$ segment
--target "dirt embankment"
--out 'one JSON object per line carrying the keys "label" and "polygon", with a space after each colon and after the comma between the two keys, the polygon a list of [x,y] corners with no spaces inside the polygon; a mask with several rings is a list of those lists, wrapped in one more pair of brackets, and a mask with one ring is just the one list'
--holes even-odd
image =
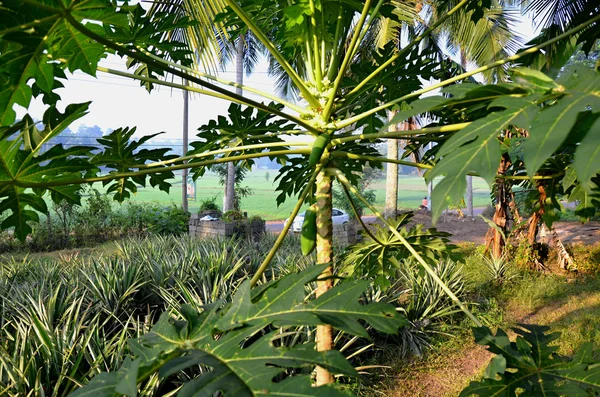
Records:
{"label": "dirt embankment", "polygon": [[[489,228],[488,224],[479,216],[473,218],[463,217],[451,213],[446,215],[442,215],[435,226],[438,230],[451,233],[451,240],[456,243],[463,242],[472,242],[478,244],[484,244],[486,234]],[[556,222],[555,227],[564,244],[594,244],[600,241],[600,222],[590,222],[583,224],[576,222]],[[416,211],[409,225],[422,224],[427,228],[432,227],[431,216],[427,211]]]}

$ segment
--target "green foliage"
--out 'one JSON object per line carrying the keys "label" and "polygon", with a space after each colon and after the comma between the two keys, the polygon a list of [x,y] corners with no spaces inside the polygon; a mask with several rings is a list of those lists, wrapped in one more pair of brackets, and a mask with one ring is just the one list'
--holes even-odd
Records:
{"label": "green foliage", "polygon": [[[425,272],[416,264],[406,260],[399,271],[400,285],[404,287],[403,296],[399,297],[403,304],[401,310],[411,324],[407,327],[403,328],[397,337],[401,342],[401,347],[403,355],[411,354],[420,356],[429,344],[434,335],[439,334],[445,325],[447,327],[460,310],[429,274]],[[451,260],[445,259],[433,266],[434,271],[460,300],[466,296],[465,285],[465,278],[461,266]]]}
{"label": "green foliage", "polygon": [[[333,199],[335,207],[343,209],[348,214],[351,219],[362,216],[366,207],[364,203],[356,198],[355,195],[350,192],[349,193],[352,203],[344,191],[340,187],[339,185],[335,185],[333,189]],[[364,171],[361,176],[356,187],[365,199],[372,204],[374,204],[376,200],[376,194],[374,190],[368,188],[375,178],[379,178],[381,171],[370,167],[365,167]],[[355,212],[355,208],[358,213]]]}
{"label": "green foliage", "polygon": [[559,333],[546,334],[550,327],[530,325],[521,325],[513,330],[518,335],[515,342],[511,342],[505,332],[499,329],[495,335],[486,327],[472,328],[477,343],[488,347],[489,352],[497,354],[491,361],[486,370],[483,381],[471,382],[469,386],[462,391],[461,396],[495,396],[499,395],[514,396],[524,393],[528,395],[568,396],[588,396],[588,390],[600,390],[599,367],[593,358],[591,344],[584,344],[573,358],[569,359],[556,354],[558,347],[551,344],[559,338]]}
{"label": "green foliage", "polygon": [[[48,191],[54,203],[79,204],[79,185],[102,181],[116,200],[122,201],[147,183],[168,192],[173,171],[189,167],[197,178],[209,167],[233,159],[246,168],[258,157],[277,159],[284,165],[278,176],[279,203],[304,191],[298,205],[315,202],[313,181],[317,164],[327,173],[345,176],[355,187],[365,166],[380,167],[383,159],[373,146],[382,134],[355,137],[356,132],[371,133],[381,130],[387,110],[400,106],[402,119],[427,113],[437,120],[428,132],[411,132],[412,153],[433,142],[440,143],[423,158],[434,165],[427,178],[445,175],[434,191],[434,218],[463,195],[465,175],[478,171],[490,184],[495,178],[500,155],[507,154],[515,165],[505,177],[529,175],[548,182],[550,202],[563,193],[585,202],[579,213],[588,216],[598,194],[597,167],[582,163],[582,159],[598,157],[589,147],[596,144],[598,109],[598,72],[578,69],[553,80],[530,69],[516,69],[513,83],[484,86],[461,84],[445,89],[440,97],[416,99],[436,87],[420,90],[423,80],[449,78],[460,69],[438,61],[439,53],[423,40],[452,14],[463,11],[475,24],[507,20],[491,18],[492,1],[460,2],[437,21],[425,21],[429,28],[401,50],[393,41],[384,46],[371,45],[383,21],[420,28],[415,12],[396,2],[317,0],[292,2],[240,0],[217,5],[213,12],[223,11],[216,22],[206,18],[192,23],[183,15],[199,5],[173,3],[176,10],[160,6],[165,12],[146,13],[142,6],[105,0],[79,1],[5,1],[0,9],[0,156],[0,214],[6,216],[0,226],[24,240],[47,207],[43,197]],[[130,343],[132,358],[125,359],[118,371],[99,375],[84,389],[75,393],[135,394],[161,387],[184,394],[197,392],[251,395],[267,392],[271,394],[333,395],[332,387],[312,388],[308,377],[287,369],[318,365],[346,375],[356,375],[338,352],[317,353],[309,343],[282,349],[278,341],[277,328],[330,324],[348,333],[367,336],[360,319],[379,331],[395,332],[403,322],[392,308],[376,304],[360,305],[357,301],[366,283],[343,282],[316,299],[308,292],[323,267],[315,267],[275,280],[281,269],[272,272],[274,280],[251,290],[249,281],[243,281],[233,302],[198,308],[182,307],[174,320],[165,313],[150,333]],[[149,90],[156,84],[179,85],[158,80],[172,75],[190,82],[186,88],[231,101],[228,117],[220,117],[200,128],[199,140],[186,157],[169,156],[166,149],[146,150],[140,148],[153,134],[133,141],[134,128],[120,128],[97,140],[102,147],[94,154],[87,148],[41,147],[55,134],[85,113],[87,105],[72,105],[61,115],[54,107],[66,71],[95,75],[97,70],[112,72],[98,65],[99,60],[112,52],[127,58],[127,67],[136,68],[130,75]],[[270,51],[272,70],[283,72],[281,85],[292,85],[305,103],[299,106],[282,99],[267,105],[208,82],[213,78],[186,68],[203,48],[191,48],[178,40],[192,30],[201,36],[220,31],[219,43],[250,33]],[[400,262],[411,253],[431,272],[424,260],[437,265],[440,257],[447,255],[445,235],[434,230],[400,229],[408,221],[406,216],[392,225],[409,241],[403,243],[383,230],[356,250],[349,273],[388,286]],[[143,290],[163,309],[162,294],[175,288],[182,292],[172,299],[199,298],[201,294],[186,283],[173,287],[169,272],[179,271],[171,266],[153,268],[163,292],[149,291],[142,272],[130,270],[116,259],[109,270],[94,268],[95,273],[106,273],[106,278],[94,278],[88,294],[107,310],[98,312],[125,322],[128,314]],[[564,46],[575,33],[589,47],[597,34],[583,40],[582,28],[592,29],[599,10],[586,0],[580,0],[585,15],[570,18],[588,24],[525,53],[529,54],[553,43]],[[41,133],[29,115],[15,124],[15,104],[27,108],[34,96],[41,95],[48,106]],[[148,222],[163,234],[185,225],[185,215],[173,208],[164,212],[169,219]],[[291,150],[281,135],[304,133],[317,139],[312,149]],[[63,395],[74,389],[73,372],[58,365],[61,382],[69,386],[53,385],[56,374],[42,380]],[[562,189],[555,188],[568,167],[574,168],[576,177]],[[41,378],[35,374],[19,385],[29,394],[29,384],[38,391]],[[252,280],[257,282],[277,252],[278,244]],[[318,199],[321,212],[330,210],[329,197]],[[38,348],[48,352],[51,338],[42,336]],[[100,368],[88,361],[84,378]],[[440,88],[462,79],[464,75],[437,84]],[[488,73],[506,60],[481,69]],[[547,210],[544,221],[550,222],[555,214]],[[30,335],[23,331],[18,342],[27,341]],[[84,344],[73,352],[90,351]],[[522,61],[524,53],[511,58]],[[321,248],[330,249],[327,240]],[[494,59],[502,50],[491,53]]]}
{"label": "green foliage", "polygon": [[199,212],[208,211],[220,211],[220,207],[216,204],[217,197],[215,196],[216,197],[208,198],[200,202],[200,205]]}
{"label": "green foliage", "polygon": [[[131,139],[136,130],[136,128],[116,129],[108,135],[98,139],[98,143],[104,146],[104,151],[94,156],[91,160],[93,164],[109,168],[114,173],[124,174],[138,169],[148,161],[154,162],[171,159],[174,155],[169,156],[165,155],[170,149],[166,148],[152,149],[140,149],[141,145],[160,134],[147,135],[136,141]],[[116,201],[122,202],[137,192],[137,185],[146,186],[146,175],[140,175],[129,178],[125,177],[103,181],[104,186],[108,185],[107,193],[113,193]],[[157,187],[164,191],[168,192],[170,187],[168,180],[175,177],[172,171],[162,172],[158,171],[149,175],[149,182],[152,187]]]}
{"label": "green foliage", "polygon": [[240,211],[236,210],[231,210],[226,212],[222,215],[221,220],[225,222],[232,222],[239,221],[244,219],[243,215]]}
{"label": "green foliage", "polygon": [[[242,108],[240,104],[231,104],[228,110],[228,117],[220,116],[216,120],[212,120],[207,124],[200,127],[197,136],[199,140],[190,144],[193,148],[187,155],[201,154],[213,150],[237,147],[252,144],[282,143],[281,147],[268,149],[266,151],[281,150],[286,148],[284,141],[277,134],[294,129],[294,125],[289,123],[285,120],[279,119],[273,114],[260,109],[256,110],[251,107]],[[264,148],[229,151],[221,156],[229,157],[263,152]],[[251,159],[235,163],[249,169],[255,162]],[[205,173],[205,167],[196,167],[194,171],[194,179]],[[281,110],[283,107],[273,103],[268,106]],[[217,156],[208,156],[199,160],[203,161]],[[271,159],[276,159],[275,155]]]}
{"label": "green foliage", "polygon": [[[390,281],[399,269],[401,261],[411,257],[410,253],[400,241],[388,228],[377,225],[372,233],[375,239],[368,235],[364,234],[364,241],[352,246],[345,252],[343,260],[343,268],[345,273],[352,276],[361,278],[366,277],[374,280],[377,285],[384,288],[390,286]],[[435,264],[443,258],[448,258],[455,246],[449,244],[448,233],[437,231],[435,228],[424,230],[422,225],[417,224],[409,228],[406,227],[414,214],[406,213],[399,216],[395,220],[391,221],[393,225],[400,233],[428,263]]]}
{"label": "green foliage", "polygon": [[[355,319],[364,319],[380,330],[394,333],[404,322],[393,309],[383,304],[359,305],[356,300],[365,287],[365,283],[344,283],[308,304],[304,304],[305,291],[304,284],[314,280],[323,270],[325,266],[314,266],[301,273],[289,275],[252,292],[248,281],[242,283],[230,306],[222,308],[218,305],[205,308],[200,312],[186,305],[179,310],[183,319],[175,321],[165,313],[147,335],[129,343],[136,357],[125,362],[118,372],[99,374],[86,386],[71,395],[75,396],[91,394],[111,396],[115,393],[124,393],[123,385],[129,385],[128,390],[136,389],[136,385],[161,368],[161,378],[167,378],[181,371],[197,365],[208,365],[211,370],[185,383],[179,392],[184,393],[201,390],[208,392],[219,390],[226,395],[252,395],[266,392],[276,395],[292,392],[296,395],[346,395],[330,387],[313,388],[308,375],[289,375],[281,382],[273,382],[274,378],[283,375],[285,367],[301,367],[318,364],[336,373],[353,376],[356,372],[338,351],[318,352],[309,343],[293,348],[276,347],[277,334],[264,329],[270,325],[285,326],[300,324],[319,324],[326,321],[345,331],[365,335],[364,328]],[[214,338],[215,333],[220,333],[219,339]]]}
{"label": "green foliage", "polygon": [[[66,200],[71,203],[80,203],[79,186],[74,184],[44,188],[44,182],[67,180],[75,183],[83,177],[85,173],[94,170],[94,166],[80,157],[89,154],[90,147],[77,146],[66,148],[59,144],[46,151],[42,151],[45,143],[68,127],[70,123],[86,114],[89,103],[69,105],[62,114],[52,106],[44,113],[43,129],[41,132],[28,116],[11,128],[2,128],[2,135],[4,139],[0,141],[0,213],[10,211],[11,215],[2,221],[2,229],[15,228],[15,235],[22,241],[32,230],[29,223],[39,221],[38,211],[44,213],[48,212],[47,204],[40,196],[48,191],[55,202]],[[14,180],[39,184],[40,188],[34,192],[10,182]],[[13,140],[6,139],[9,135],[13,135]]]}

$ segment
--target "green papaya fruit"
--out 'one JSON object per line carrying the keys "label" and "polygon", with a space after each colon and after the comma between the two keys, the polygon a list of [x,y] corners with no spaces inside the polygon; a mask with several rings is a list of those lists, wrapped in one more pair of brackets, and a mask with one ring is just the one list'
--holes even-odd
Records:
{"label": "green papaya fruit", "polygon": [[314,167],[319,162],[324,151],[331,139],[331,135],[327,133],[323,133],[317,137],[312,147],[312,150],[309,159],[309,163],[310,167]]}
{"label": "green papaya fruit", "polygon": [[303,255],[308,255],[312,253],[316,246],[316,237],[317,233],[316,218],[317,214],[315,206],[311,206],[305,213],[301,233],[301,247]]}

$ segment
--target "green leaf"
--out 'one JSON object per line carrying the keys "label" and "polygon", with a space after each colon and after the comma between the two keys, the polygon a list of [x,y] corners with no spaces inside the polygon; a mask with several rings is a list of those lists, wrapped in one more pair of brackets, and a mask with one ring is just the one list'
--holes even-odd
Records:
{"label": "green leaf", "polygon": [[122,394],[132,397],[137,397],[137,379],[140,365],[142,360],[139,358],[131,362],[131,361],[128,357],[124,366],[127,370],[123,375],[115,387],[115,392]]}
{"label": "green leaf", "polygon": [[367,282],[349,283],[342,283],[335,288],[335,292],[329,291],[307,304],[303,303],[305,293],[303,285],[316,279],[327,266],[321,265],[311,268],[297,275],[289,276],[262,294],[265,298],[256,303],[252,303],[248,281],[241,285],[238,293],[232,304],[232,309],[221,320],[218,325],[219,329],[230,329],[244,324],[243,319],[249,317],[253,319],[249,324],[255,324],[266,320],[274,321],[277,326],[330,324],[339,329],[351,334],[369,337],[364,328],[356,319],[363,319],[381,332],[394,333],[405,324],[404,319],[395,315],[395,311],[391,306],[375,304],[362,305],[357,302],[367,286]]}
{"label": "green leaf", "polygon": [[[387,226],[375,225],[372,232],[376,240],[365,234],[364,239],[345,253],[342,261],[344,274],[360,279],[374,279],[382,275],[376,282],[380,288],[388,287],[387,279],[394,279],[397,275],[397,267],[393,261],[411,258],[411,254],[396,236]],[[449,258],[456,247],[450,243],[448,233],[438,231],[434,228],[424,229],[422,225],[416,225],[409,228],[407,226],[413,216],[410,212],[402,215],[391,221],[392,225],[428,263],[434,265],[442,258]]]}
{"label": "green leaf", "polygon": [[600,118],[598,118],[590,128],[578,147],[575,153],[574,162],[574,166],[577,172],[577,175],[583,186],[589,193],[592,187],[591,180],[593,176],[600,172]]}
{"label": "green leaf", "polygon": [[538,97],[533,96],[524,98],[505,97],[497,99],[490,104],[489,109],[502,108],[506,110],[494,112],[483,118],[475,121],[463,129],[452,135],[437,153],[437,157],[442,159],[426,175],[426,179],[430,181],[439,176],[446,175],[435,187],[432,194],[432,209],[433,221],[435,222],[447,206],[460,202],[466,189],[466,176],[471,172],[476,172],[491,185],[495,177],[502,153],[498,136],[506,129],[512,126],[528,128],[538,109],[535,102]]}
{"label": "green leaf", "polygon": [[562,87],[554,81],[554,80],[538,70],[522,67],[510,68],[510,73],[513,81],[524,86],[543,91],[556,90],[562,89]]}
{"label": "green leaf", "polygon": [[[49,141],[65,129],[70,123],[86,114],[89,103],[68,105],[64,113],[59,112],[52,106],[45,113],[43,119],[43,129],[39,130],[28,115],[10,131],[19,130],[18,135],[0,140],[0,214],[11,213],[2,222],[0,229],[14,228],[16,237],[23,241],[32,230],[30,222],[36,222],[40,219],[35,211],[46,213],[48,209],[42,196],[48,191],[55,202],[66,201],[78,204],[80,200],[78,179],[83,178],[84,174],[93,170],[94,166],[85,159],[93,148],[78,146],[65,149],[62,145],[50,146]],[[52,187],[47,186],[48,182],[59,182],[63,180],[71,180],[72,184]],[[25,188],[21,185],[36,185],[36,192]]]}
{"label": "green leaf", "polygon": [[411,102],[408,109],[403,109],[397,112],[393,118],[380,129],[381,132],[387,132],[389,127],[389,126],[400,123],[406,120],[411,117],[428,112],[446,102],[448,99],[441,96],[430,96],[432,97],[427,97]]}
{"label": "green leaf", "polygon": [[241,285],[232,303],[222,308],[216,305],[199,313],[189,306],[182,307],[180,311],[183,318],[175,319],[164,313],[149,333],[130,343],[136,359],[124,366],[114,375],[102,374],[96,377],[86,386],[75,392],[74,396],[91,395],[87,390],[126,393],[134,390],[134,377],[156,372],[158,367],[160,379],[167,379],[189,368],[203,365],[207,370],[184,384],[178,396],[212,395],[219,390],[223,396],[314,396],[325,397],[348,396],[333,386],[313,387],[309,374],[301,371],[286,372],[287,368],[311,368],[317,364],[334,373],[356,377],[356,371],[339,351],[318,352],[312,342],[288,347],[279,344],[280,330],[276,327],[317,324],[323,324],[323,318],[329,319],[342,328],[361,335],[366,334],[357,319],[364,319],[381,331],[395,333],[404,321],[389,304],[361,305],[358,301],[367,283],[343,282],[318,299],[306,303],[305,284],[315,281],[325,266],[313,266],[298,274],[291,274],[260,288],[253,294],[247,281]]}
{"label": "green leaf", "polygon": [[[171,148],[150,149],[140,149],[146,142],[162,133],[147,135],[137,140],[131,140],[137,128],[118,128],[108,135],[98,139],[98,142],[104,146],[104,150],[94,156],[91,160],[95,166],[112,169],[111,173],[119,174],[138,171],[146,162],[155,162],[175,158],[175,155],[165,155]],[[137,185],[145,186],[147,179],[153,187],[158,186],[160,190],[168,192],[171,184],[167,181],[175,177],[172,171],[162,172],[158,171],[148,176],[144,175],[129,177],[124,177],[113,180],[107,180],[102,183],[107,187],[107,193],[114,193],[114,199],[121,202],[137,192]]]}
{"label": "green leaf", "polygon": [[520,395],[517,390],[524,390],[526,395],[537,396],[588,396],[588,389],[600,391],[600,366],[594,364],[591,346],[589,343],[584,344],[573,359],[569,359],[556,354],[558,347],[551,344],[559,337],[558,333],[546,334],[549,328],[532,325],[521,325],[513,330],[519,335],[516,342],[510,342],[506,334],[500,328],[495,336],[487,327],[473,328],[477,344],[488,345],[488,350],[497,354],[486,370],[486,379],[472,382],[461,392],[460,396],[511,396]]}
{"label": "green leaf", "polygon": [[547,159],[553,154],[566,139],[574,125],[579,114],[585,111],[600,112],[600,75],[594,71],[584,68],[565,72],[566,77],[562,83],[566,90],[563,96],[553,105],[545,107],[532,122],[530,130],[530,137],[524,142],[524,162],[529,175],[533,176]]}
{"label": "green leaf", "polygon": [[503,355],[500,354],[494,357],[493,357],[486,369],[484,373],[484,377],[488,379],[496,379],[497,375],[505,374],[506,366],[506,360]]}

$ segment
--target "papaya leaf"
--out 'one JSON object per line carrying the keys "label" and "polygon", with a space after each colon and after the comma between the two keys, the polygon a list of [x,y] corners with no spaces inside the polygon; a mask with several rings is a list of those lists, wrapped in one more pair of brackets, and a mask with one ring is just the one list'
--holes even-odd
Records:
{"label": "papaya leaf", "polygon": [[[48,209],[43,196],[48,190],[54,202],[67,201],[78,205],[80,201],[78,179],[82,179],[85,173],[93,171],[94,166],[86,160],[92,147],[78,146],[65,148],[61,145],[56,145],[46,148],[47,142],[64,130],[70,123],[86,114],[89,103],[68,105],[65,112],[61,113],[52,106],[45,112],[42,124],[44,129],[40,129],[27,114],[14,128],[6,129],[13,133],[0,141],[0,214],[10,210],[10,215],[0,224],[0,229],[14,228],[15,236],[23,241],[32,230],[30,222],[37,222],[39,218],[36,211],[47,213]],[[74,181],[71,185],[48,187],[48,182],[56,183],[62,180]],[[20,185],[36,185],[36,190],[26,189]]]}
{"label": "papaya leaf", "polygon": [[589,192],[592,186],[591,180],[594,175],[600,172],[600,118],[598,118],[590,128],[577,149],[575,153],[574,164],[578,176],[584,188]]}
{"label": "papaya leaf", "polygon": [[[354,245],[351,250],[347,251],[343,258],[343,272],[351,277],[376,279],[376,283],[382,288],[389,287],[389,279],[395,277],[398,269],[394,261],[409,258],[411,254],[396,236],[387,227],[375,226],[373,233],[376,240],[365,234],[363,241]],[[406,213],[391,221],[393,226],[414,248],[429,264],[436,264],[442,258],[452,257],[452,252],[456,247],[449,242],[449,234],[432,228],[425,230],[422,225],[416,225],[412,227],[407,227],[412,217],[412,213]]]}
{"label": "papaya leaf", "polygon": [[[147,135],[137,140],[131,139],[137,128],[120,128],[97,140],[104,146],[104,150],[93,157],[91,161],[95,166],[113,169],[109,172],[118,174],[138,171],[147,161],[160,161],[175,158],[175,155],[165,155],[171,148],[150,149],[140,149],[146,142],[162,133]],[[108,186],[107,193],[114,193],[114,199],[121,202],[137,192],[137,185],[145,186],[147,178],[152,186],[168,192],[171,186],[168,180],[174,178],[173,171],[158,171],[149,176],[143,175],[128,177],[122,177],[117,179],[104,181],[103,185]]]}
{"label": "papaya leaf", "polygon": [[521,325],[513,329],[518,335],[515,342],[510,342],[505,332],[499,329],[494,336],[488,327],[473,328],[476,342],[481,345],[487,345],[490,352],[498,354],[491,361],[486,371],[486,378],[480,381],[473,381],[461,392],[460,397],[477,396],[513,396],[522,395],[518,390],[524,391],[525,395],[562,396],[588,396],[588,390],[600,391],[600,367],[593,360],[591,344],[585,343],[572,359],[556,354],[558,346],[550,345],[561,335],[558,333],[546,334],[550,327],[531,325]]}
{"label": "papaya leaf", "polygon": [[[590,69],[582,68],[571,70],[564,75],[568,76],[558,81],[564,86],[564,95],[552,105],[544,107],[532,122],[530,130],[530,136],[524,143],[524,160],[527,171],[530,176],[534,175],[542,165],[563,143],[574,126],[579,114],[586,111],[600,112],[600,74]],[[589,175],[585,167],[580,168],[585,175]],[[599,128],[596,123],[594,129]]]}
{"label": "papaya leaf", "polygon": [[502,153],[498,135],[511,126],[516,126],[527,129],[538,110],[536,103],[537,97],[533,95],[525,98],[515,97],[503,97],[495,100],[490,104],[489,109],[505,108],[504,110],[494,112],[483,118],[475,121],[449,138],[438,151],[437,156],[440,160],[432,170],[426,173],[426,179],[430,181],[439,176],[446,175],[435,187],[432,194],[432,213],[434,222],[438,219],[445,208],[460,201],[466,189],[466,176],[471,172],[476,172],[491,185],[495,177]]}
{"label": "papaya leaf", "polygon": [[[254,305],[251,301],[251,292],[248,284],[242,284],[232,304],[235,310],[230,310],[228,316],[224,316],[218,324],[220,329],[228,329],[240,325],[245,317],[251,316],[253,323],[264,321],[276,316],[277,320],[274,325],[308,325],[329,324],[350,334],[368,337],[364,327],[357,322],[358,318],[363,319],[381,332],[394,333],[405,324],[400,317],[394,315],[394,310],[391,306],[375,304],[363,305],[357,303],[362,293],[367,287],[368,282],[344,283],[336,287],[335,292],[331,290],[306,304],[302,303],[304,296],[304,285],[308,282],[317,278],[324,268],[323,266],[315,266],[297,276],[288,277],[264,293],[265,298]],[[290,316],[286,316],[286,312],[290,312]]]}
{"label": "papaya leaf", "polygon": [[280,345],[278,327],[324,323],[320,318],[326,313],[335,314],[337,323],[353,322],[352,326],[342,326],[362,335],[364,331],[356,319],[365,319],[381,330],[394,333],[405,322],[390,305],[360,305],[357,300],[365,287],[364,283],[343,282],[315,301],[306,303],[305,284],[315,281],[327,265],[317,265],[297,274],[290,274],[252,293],[249,281],[243,283],[230,305],[217,304],[198,312],[190,306],[183,306],[180,311],[182,318],[175,319],[165,312],[149,333],[130,342],[135,358],[113,374],[103,373],[93,378],[89,384],[75,391],[71,396],[105,395],[132,392],[135,378],[137,383],[157,372],[160,378],[165,380],[187,369],[201,365],[208,369],[183,385],[177,396],[213,395],[218,392],[224,396],[254,396],[258,395],[281,396],[349,396],[332,385],[313,388],[309,373],[301,371],[288,372],[288,368],[302,369],[319,365],[336,374],[357,376],[357,372],[339,351],[318,352],[312,342],[286,347]]}
{"label": "papaya leaf", "polygon": [[[193,148],[187,155],[192,155],[210,151],[232,147],[265,143],[271,143],[284,142],[281,136],[293,129],[295,125],[261,109],[256,110],[251,107],[242,108],[239,104],[232,103],[229,107],[227,117],[221,116],[200,127],[197,136],[200,140],[191,144]],[[271,149],[249,149],[229,152],[223,155],[225,157],[287,149],[286,145]],[[204,172],[205,167],[194,169],[194,178],[200,177]],[[272,103],[268,105],[280,111],[283,106]],[[245,160],[244,165],[249,167],[254,164],[254,160]],[[204,157],[200,160],[206,160],[217,156]],[[270,159],[275,160],[276,156]],[[193,160],[189,162],[193,164]]]}

